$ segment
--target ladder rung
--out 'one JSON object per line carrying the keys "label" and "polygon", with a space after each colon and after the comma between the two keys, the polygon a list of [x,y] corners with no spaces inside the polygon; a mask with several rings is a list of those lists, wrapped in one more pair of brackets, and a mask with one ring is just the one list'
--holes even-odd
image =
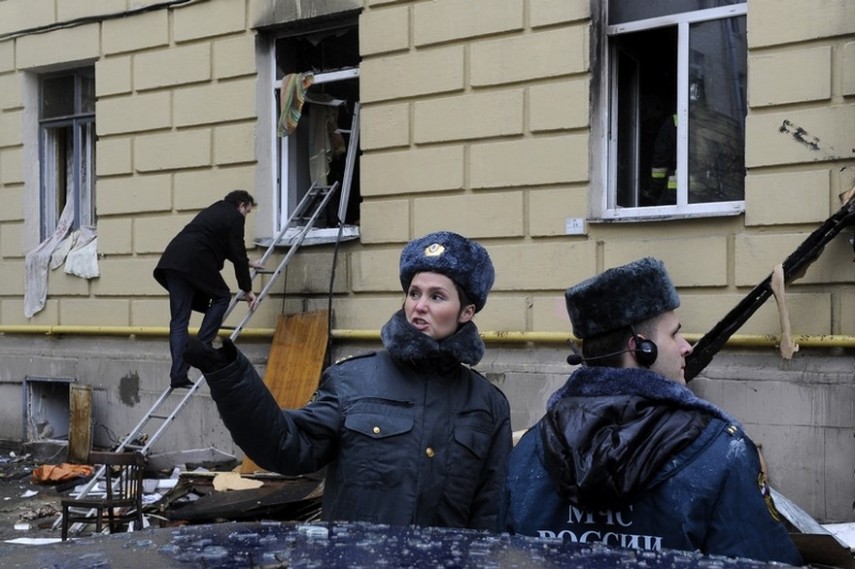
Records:
{"label": "ladder rung", "polygon": [[256,274],[272,274],[276,272],[275,270],[271,269],[256,269]]}
{"label": "ladder rung", "polygon": [[169,418],[169,416],[167,415],[154,414],[150,414],[148,418],[164,420]]}

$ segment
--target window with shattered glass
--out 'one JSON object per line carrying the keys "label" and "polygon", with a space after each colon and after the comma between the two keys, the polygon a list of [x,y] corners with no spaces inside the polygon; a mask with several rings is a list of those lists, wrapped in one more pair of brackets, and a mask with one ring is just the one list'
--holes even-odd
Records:
{"label": "window with shattered glass", "polygon": [[64,213],[72,229],[95,225],[95,89],[94,68],[87,68],[42,75],[39,79],[39,144],[40,166],[40,239],[44,239],[53,233]]}
{"label": "window with shattered glass", "polygon": [[[315,236],[325,228],[337,228],[341,223],[347,230],[344,238],[358,237],[360,203],[358,146],[359,58],[358,30],[355,18],[343,18],[320,26],[307,25],[300,29],[284,32],[272,42],[275,65],[274,97],[276,108],[276,194],[277,230],[282,228],[311,187],[337,187],[326,207],[321,211],[314,225]],[[314,205],[309,205],[306,216],[314,210]]]}
{"label": "window with shattered glass", "polygon": [[605,40],[601,83],[605,96],[599,110],[603,144],[602,199],[593,207],[598,218],[609,219],[651,218],[740,214],[744,208],[747,39],[745,1],[731,0],[609,0],[601,15],[601,26]]}

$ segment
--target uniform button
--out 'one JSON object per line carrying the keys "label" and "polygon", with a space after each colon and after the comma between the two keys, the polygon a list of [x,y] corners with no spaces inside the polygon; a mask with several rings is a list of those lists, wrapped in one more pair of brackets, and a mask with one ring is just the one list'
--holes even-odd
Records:
{"label": "uniform button", "polygon": [[426,456],[429,458],[433,458],[435,455],[435,451],[431,447],[427,447],[425,451]]}
{"label": "uniform button", "polygon": [[379,426],[375,426],[374,428],[373,426],[373,433],[376,434],[380,434],[381,430]]}

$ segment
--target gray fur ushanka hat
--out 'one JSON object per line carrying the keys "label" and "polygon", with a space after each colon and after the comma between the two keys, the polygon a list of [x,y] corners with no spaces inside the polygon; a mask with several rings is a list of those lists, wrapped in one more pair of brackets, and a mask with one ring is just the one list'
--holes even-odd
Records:
{"label": "gray fur ushanka hat", "polygon": [[486,249],[478,243],[453,232],[439,231],[414,239],[407,244],[402,251],[400,259],[400,281],[405,294],[415,274],[421,272],[435,272],[447,276],[463,289],[475,306],[476,313],[484,307],[495,278],[494,268]]}
{"label": "gray fur ushanka hat", "polygon": [[680,299],[662,261],[651,257],[646,257],[625,265],[607,270],[566,290],[565,295],[567,309],[573,328],[573,334],[581,339],[602,334],[643,321],[680,306]]}

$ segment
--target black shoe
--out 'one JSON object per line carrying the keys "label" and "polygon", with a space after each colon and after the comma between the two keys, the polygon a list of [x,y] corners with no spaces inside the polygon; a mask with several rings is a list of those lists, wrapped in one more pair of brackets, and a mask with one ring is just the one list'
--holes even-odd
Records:
{"label": "black shoe", "polygon": [[187,388],[191,387],[195,384],[186,377],[180,379],[171,381],[170,386],[172,389],[176,389]]}

